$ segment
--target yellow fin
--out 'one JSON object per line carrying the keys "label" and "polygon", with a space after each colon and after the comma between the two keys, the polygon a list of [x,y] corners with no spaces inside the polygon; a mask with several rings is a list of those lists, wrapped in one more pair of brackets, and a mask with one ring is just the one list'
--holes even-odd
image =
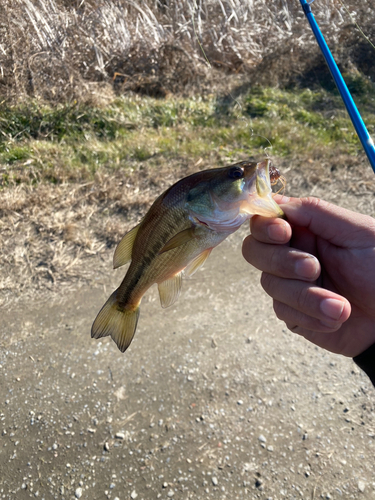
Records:
{"label": "yellow fin", "polygon": [[161,306],[164,308],[171,306],[177,299],[180,293],[182,285],[182,272],[178,272],[174,277],[164,281],[158,284],[159,296],[160,296]]}
{"label": "yellow fin", "polygon": [[113,261],[113,268],[116,269],[128,263],[131,259],[132,250],[135,239],[139,229],[140,223],[139,224],[126,233],[117,246],[114,254]]}
{"label": "yellow fin", "polygon": [[109,298],[100,311],[95,320],[92,326],[91,337],[97,339],[107,336],[110,336],[114,340],[121,352],[124,352],[130,344],[134,336],[136,329],[140,310],[138,306],[134,311],[131,310],[121,309],[117,301],[117,289]]}
{"label": "yellow fin", "polygon": [[190,227],[190,228],[184,230],[178,233],[169,240],[164,247],[160,250],[159,254],[160,254],[178,247],[186,243],[192,239],[194,238],[194,227]]}
{"label": "yellow fin", "polygon": [[209,256],[212,250],[212,248],[210,248],[204,251],[196,257],[188,264],[184,270],[185,275],[189,277],[193,275],[205,262],[206,260]]}

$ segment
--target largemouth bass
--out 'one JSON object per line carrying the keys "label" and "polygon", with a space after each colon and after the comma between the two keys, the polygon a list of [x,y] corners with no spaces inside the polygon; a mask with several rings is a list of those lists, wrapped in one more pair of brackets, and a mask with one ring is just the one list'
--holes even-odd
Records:
{"label": "largemouth bass", "polygon": [[118,289],[110,296],[93,323],[91,335],[96,339],[110,335],[122,352],[126,351],[134,336],[137,325],[142,297],[151,285],[157,282],[162,307],[167,307],[173,304],[180,293],[183,273],[189,277],[201,267],[214,248],[255,214],[272,217],[282,216],[283,212],[273,199],[271,186],[280,176],[279,171],[270,165],[269,159],[258,163],[244,161],[228,167],[211,169],[193,174],[178,181],[157,198],[141,222],[125,235],[116,248],[114,256],[114,269],[131,262],[124,279]]}

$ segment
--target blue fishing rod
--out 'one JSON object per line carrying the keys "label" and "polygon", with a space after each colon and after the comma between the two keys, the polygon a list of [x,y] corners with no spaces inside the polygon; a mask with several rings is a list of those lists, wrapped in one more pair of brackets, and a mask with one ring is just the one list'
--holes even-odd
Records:
{"label": "blue fishing rod", "polygon": [[332,76],[343,100],[349,115],[368,158],[374,172],[375,174],[375,148],[374,143],[365,125],[353,99],[343,78],[329,48],[321,32],[313,14],[310,6],[314,0],[300,0],[302,7],[317,41],[330,70]]}

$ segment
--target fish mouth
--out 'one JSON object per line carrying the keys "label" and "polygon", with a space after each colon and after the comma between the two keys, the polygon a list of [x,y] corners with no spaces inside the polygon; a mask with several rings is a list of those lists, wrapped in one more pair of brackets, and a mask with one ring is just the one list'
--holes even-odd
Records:
{"label": "fish mouth", "polygon": [[280,173],[277,168],[272,165],[270,159],[266,159],[261,162],[257,163],[255,175],[255,190],[250,190],[250,199],[246,201],[247,208],[243,207],[245,212],[260,215],[267,217],[283,217],[284,213],[279,206],[274,200],[272,191],[271,184],[275,183],[280,176]]}

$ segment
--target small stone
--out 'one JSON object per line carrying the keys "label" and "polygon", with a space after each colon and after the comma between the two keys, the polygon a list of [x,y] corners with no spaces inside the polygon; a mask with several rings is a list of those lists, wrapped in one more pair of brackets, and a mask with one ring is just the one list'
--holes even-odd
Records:
{"label": "small stone", "polygon": [[358,487],[359,491],[363,493],[365,490],[366,486],[365,482],[360,480],[359,482],[358,480]]}
{"label": "small stone", "polygon": [[243,405],[243,400],[238,400],[237,403],[239,405]]}
{"label": "small stone", "polygon": [[164,482],[162,486],[163,488],[167,488],[168,487],[168,483],[166,482]]}
{"label": "small stone", "polygon": [[90,428],[88,428],[87,431],[92,434],[94,434],[96,431],[96,429]]}
{"label": "small stone", "polygon": [[170,496],[170,498],[174,496],[174,491],[172,490],[170,490],[167,495],[169,498]]}
{"label": "small stone", "polygon": [[123,439],[121,440],[125,439],[125,433],[123,432],[118,432],[115,434],[115,438],[119,439]]}
{"label": "small stone", "polygon": [[271,445],[270,444],[267,448],[267,449],[269,452],[273,452],[274,450],[273,446]]}
{"label": "small stone", "polygon": [[265,436],[261,434],[258,438],[259,441],[263,443],[267,442],[266,441],[266,438],[264,437]]}
{"label": "small stone", "polygon": [[110,448],[109,445],[109,443],[107,442],[105,442],[103,447],[105,451],[106,451],[108,452]]}
{"label": "small stone", "polygon": [[76,489],[75,492],[75,497],[78,499],[82,497],[83,489],[80,487]]}
{"label": "small stone", "polygon": [[212,478],[212,484],[215,486],[219,485],[218,484],[218,480],[214,475]]}
{"label": "small stone", "polygon": [[136,499],[138,495],[134,489],[133,491],[130,496],[131,496],[131,499],[134,500]]}
{"label": "small stone", "polygon": [[257,478],[255,482],[255,486],[258,488],[263,488],[263,480],[261,478]]}

